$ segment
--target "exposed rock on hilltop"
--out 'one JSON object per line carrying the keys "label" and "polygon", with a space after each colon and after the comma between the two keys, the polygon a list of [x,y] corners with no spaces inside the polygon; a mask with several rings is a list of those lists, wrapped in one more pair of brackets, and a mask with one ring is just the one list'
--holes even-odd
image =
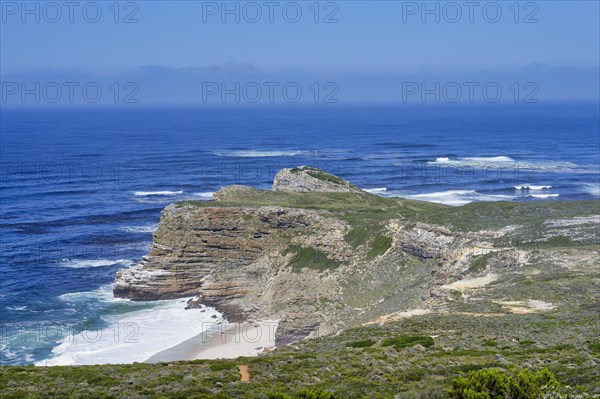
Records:
{"label": "exposed rock on hilltop", "polygon": [[362,192],[362,190],[343,179],[339,177],[315,168],[306,166],[300,166],[292,169],[286,168],[279,171],[275,177],[272,189],[279,192]]}
{"label": "exposed rock on hilltop", "polygon": [[[596,201],[560,203],[483,203],[456,207],[392,198],[383,198],[364,192],[342,179],[314,168],[302,167],[278,172],[271,192],[242,186],[226,187],[215,194],[215,202],[189,201],[170,205],[163,211],[150,254],[136,267],[119,271],[114,286],[114,295],[135,300],[149,300],[196,296],[195,302],[215,306],[232,321],[267,318],[281,320],[277,335],[279,344],[309,336],[332,333],[359,324],[426,312],[448,311],[453,308],[476,313],[509,312],[499,304],[535,300],[555,303],[550,291],[531,284],[515,290],[521,275],[571,268],[580,271],[594,270],[598,248],[588,244],[598,244],[597,223],[598,205]],[[562,220],[560,224],[545,221]]]}

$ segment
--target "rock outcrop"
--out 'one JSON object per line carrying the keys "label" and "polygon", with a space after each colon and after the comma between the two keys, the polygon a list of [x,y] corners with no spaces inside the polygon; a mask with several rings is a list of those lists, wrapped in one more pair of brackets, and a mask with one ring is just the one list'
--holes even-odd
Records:
{"label": "rock outcrop", "polygon": [[[217,192],[213,202],[183,202],[165,207],[149,253],[136,267],[119,271],[114,286],[115,296],[139,301],[190,297],[189,306],[204,304],[216,307],[231,321],[279,319],[276,341],[280,344],[318,335],[328,334],[393,313],[413,309],[443,309],[452,297],[447,288],[460,279],[486,275],[493,267],[495,274],[517,269],[529,261],[537,248],[521,250],[506,247],[507,243],[539,239],[539,226],[528,210],[533,228],[509,225],[510,221],[499,218],[498,230],[454,228],[447,218],[454,217],[455,223],[464,227],[463,216],[455,219],[452,207],[379,197],[364,192],[342,179],[314,168],[301,167],[279,171],[270,192],[243,186],[229,186]],[[592,241],[594,226],[583,224],[577,236],[561,230],[560,235]],[[298,194],[312,190],[323,193],[306,196]],[[441,223],[424,222],[426,216]]]}
{"label": "rock outcrop", "polygon": [[362,190],[349,182],[341,178],[318,169],[306,166],[300,166],[292,169],[286,168],[279,171],[274,178],[273,191],[286,192],[362,192]]}

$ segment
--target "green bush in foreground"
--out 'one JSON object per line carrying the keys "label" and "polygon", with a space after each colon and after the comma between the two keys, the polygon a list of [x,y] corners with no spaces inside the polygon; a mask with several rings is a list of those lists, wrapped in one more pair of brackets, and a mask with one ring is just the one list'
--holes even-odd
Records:
{"label": "green bush in foreground", "polygon": [[292,396],[285,394],[277,392],[278,393],[271,393],[268,395],[268,399],[336,399],[332,393],[324,391],[311,388],[307,388],[297,392],[296,394]]}
{"label": "green bush in foreground", "polygon": [[556,380],[551,372],[545,369],[534,372],[527,369],[511,374],[513,375],[494,369],[472,371],[468,378],[460,377],[451,380],[451,387],[448,391],[448,396],[452,399],[537,399],[545,397],[556,392],[560,388],[560,383]]}

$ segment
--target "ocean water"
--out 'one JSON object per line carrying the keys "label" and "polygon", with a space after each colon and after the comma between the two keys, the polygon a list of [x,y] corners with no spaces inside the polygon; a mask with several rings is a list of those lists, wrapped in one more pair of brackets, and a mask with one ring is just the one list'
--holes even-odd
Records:
{"label": "ocean water", "polygon": [[412,198],[459,206],[474,201],[563,201],[600,198],[600,145],[598,104],[532,104],[517,106],[491,105],[484,106],[406,107],[342,107],[220,108],[1,110],[0,271],[0,364],[80,364],[142,361],[203,331],[207,324],[222,320],[214,309],[184,311],[182,300],[135,303],[111,297],[111,284],[118,269],[132,266],[147,252],[163,206],[182,199],[210,200],[213,192],[234,182],[268,189],[278,169],[308,164],[335,173],[378,195]]}

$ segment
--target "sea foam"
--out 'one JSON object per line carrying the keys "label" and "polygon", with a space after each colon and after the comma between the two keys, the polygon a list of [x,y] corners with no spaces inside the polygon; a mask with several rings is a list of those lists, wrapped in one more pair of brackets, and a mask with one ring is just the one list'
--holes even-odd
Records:
{"label": "sea foam", "polygon": [[584,192],[593,196],[597,196],[600,197],[600,183],[596,184],[597,183],[585,183],[581,185],[582,189]]}
{"label": "sea foam", "polygon": [[458,206],[465,205],[472,202],[495,201],[510,201],[516,197],[508,195],[490,194],[480,193],[475,190],[447,190],[448,191],[418,194],[394,194],[393,196],[430,202],[454,206]]}
{"label": "sea foam", "polygon": [[559,194],[531,194],[530,197],[542,199],[559,197]]}
{"label": "sea foam", "polygon": [[148,224],[150,225],[129,226],[125,226],[118,228],[121,230],[126,232],[137,233],[151,233],[155,232],[157,228],[157,224]]}
{"label": "sea foam", "polygon": [[524,185],[515,186],[513,187],[517,190],[539,190],[550,189],[553,187],[549,185],[545,186],[540,186],[528,184],[522,184]]}
{"label": "sea foam", "polygon": [[190,197],[195,198],[199,198],[203,200],[212,200],[214,195],[214,192],[199,192],[195,193],[191,193]]}
{"label": "sea foam", "polygon": [[175,346],[214,327],[215,323],[222,322],[222,315],[213,308],[191,309],[185,310],[186,299],[175,299],[143,303],[144,308],[117,315],[111,315],[102,317],[108,326],[104,328],[94,328],[69,334],[52,350],[51,358],[35,362],[39,366],[110,364],[141,362],[151,357],[155,354]]}
{"label": "sea foam", "polygon": [[371,189],[363,189],[363,191],[374,194],[383,193],[387,192],[387,188],[373,188]]}
{"label": "sea foam", "polygon": [[136,196],[174,196],[183,194],[183,191],[168,191],[164,190],[166,191],[138,191],[134,192],[135,197]]}
{"label": "sea foam", "polygon": [[467,165],[477,163],[503,163],[516,162],[515,160],[507,156],[495,156],[493,157],[464,157],[455,159],[451,159],[447,157],[439,157],[432,163],[441,164],[463,164]]}
{"label": "sea foam", "polygon": [[104,267],[117,265],[130,266],[134,264],[133,260],[127,259],[64,259],[59,262],[60,267],[73,268],[83,268]]}
{"label": "sea foam", "polygon": [[242,150],[240,151],[215,151],[214,155],[222,157],[238,157],[242,158],[263,157],[282,157],[289,156],[310,155],[314,153],[310,151],[298,150],[284,150],[280,151],[276,150]]}

